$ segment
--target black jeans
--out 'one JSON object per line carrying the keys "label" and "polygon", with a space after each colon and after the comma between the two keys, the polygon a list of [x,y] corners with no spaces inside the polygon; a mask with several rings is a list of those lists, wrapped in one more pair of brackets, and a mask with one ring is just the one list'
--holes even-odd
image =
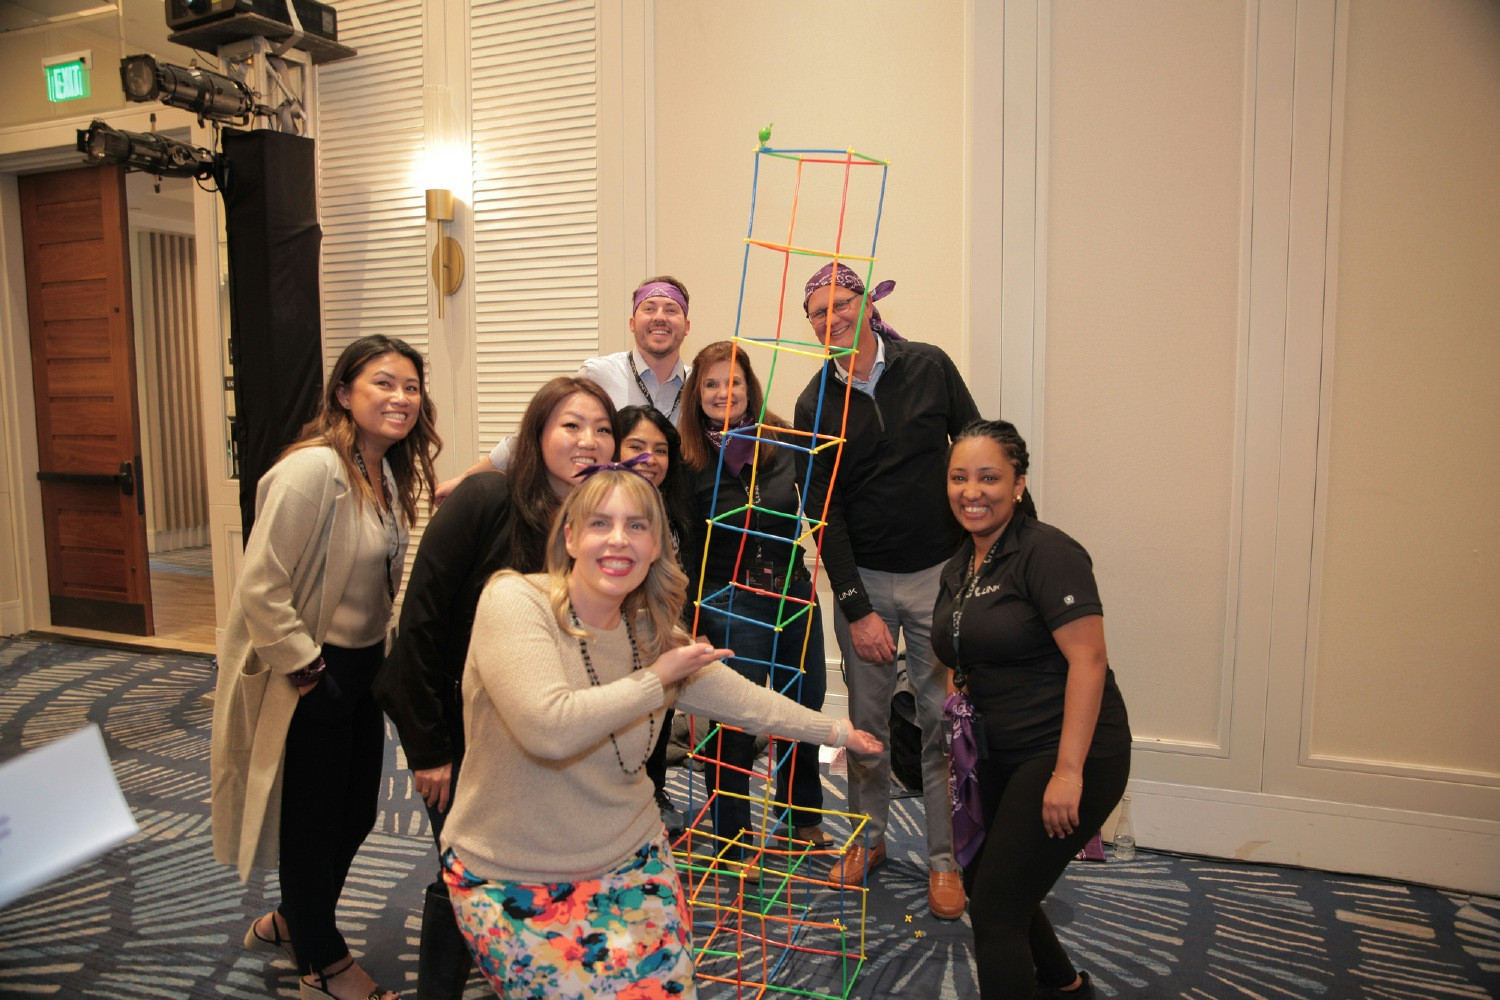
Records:
{"label": "black jeans", "polygon": [[327,667],[313,690],[299,699],[287,735],[283,770],[279,840],[279,870],[282,901],[279,910],[285,918],[302,975],[329,967],[350,952],[335,923],[335,910],[354,856],[375,824],[385,736],[382,713],[368,690],[384,654],[384,641],[366,648],[350,649],[325,644],[321,651]]}
{"label": "black jeans", "polygon": [[1099,829],[1125,791],[1130,769],[1130,752],[1112,756],[1085,760],[1078,826],[1070,836],[1058,839],[1048,837],[1041,818],[1042,799],[1056,761],[1053,753],[1008,765],[989,760],[979,762],[978,776],[987,836],[979,855],[963,872],[974,938],[980,995],[983,1000],[1031,1000],[1038,983],[1049,988],[1071,985],[1078,973],[1062,948],[1040,904],[1075,855]]}

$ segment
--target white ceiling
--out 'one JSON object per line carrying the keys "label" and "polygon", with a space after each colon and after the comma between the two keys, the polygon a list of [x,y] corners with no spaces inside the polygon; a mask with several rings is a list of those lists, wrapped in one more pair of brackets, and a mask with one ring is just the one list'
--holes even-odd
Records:
{"label": "white ceiling", "polygon": [[62,24],[98,15],[116,13],[118,4],[107,0],[4,0],[0,5],[0,32],[36,27]]}

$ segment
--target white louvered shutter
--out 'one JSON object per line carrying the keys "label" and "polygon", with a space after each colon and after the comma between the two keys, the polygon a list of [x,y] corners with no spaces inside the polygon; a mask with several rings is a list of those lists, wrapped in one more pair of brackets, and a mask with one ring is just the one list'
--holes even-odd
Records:
{"label": "white louvered shutter", "polygon": [[573,373],[584,360],[599,353],[599,310],[597,18],[593,0],[481,0],[471,5],[473,196],[478,440],[485,448],[514,431],[534,391],[552,376]]}
{"label": "white louvered shutter", "polygon": [[[424,193],[413,186],[414,168],[424,150],[422,5],[408,0],[342,0],[338,5],[339,41],[357,50],[357,57],[319,67],[317,136],[323,275],[323,337],[326,356],[325,375],[344,347],[362,335],[378,333],[400,338],[428,357],[428,300]],[[419,524],[414,526],[407,558],[407,575],[426,519],[426,503],[419,504]]]}

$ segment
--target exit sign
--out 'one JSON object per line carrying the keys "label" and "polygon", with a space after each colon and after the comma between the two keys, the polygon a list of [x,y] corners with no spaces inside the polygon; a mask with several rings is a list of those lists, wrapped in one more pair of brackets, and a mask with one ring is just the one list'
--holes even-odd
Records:
{"label": "exit sign", "polygon": [[90,96],[90,70],[91,58],[89,52],[76,52],[64,55],[48,57],[42,60],[45,73],[47,98],[52,102],[70,101]]}

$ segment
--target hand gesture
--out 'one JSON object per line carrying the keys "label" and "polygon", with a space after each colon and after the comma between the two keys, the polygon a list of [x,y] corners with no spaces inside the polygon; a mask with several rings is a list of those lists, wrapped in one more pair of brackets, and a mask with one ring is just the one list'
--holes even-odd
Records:
{"label": "hand gesture", "polygon": [[[883,749],[883,744],[870,733],[855,729],[851,726],[844,747],[853,752],[863,754],[879,754]],[[845,726],[851,725],[845,719]]]}
{"label": "hand gesture", "polygon": [[668,650],[647,668],[657,673],[663,686],[671,685],[689,677],[710,663],[733,656],[733,651],[725,648],[715,648],[706,642],[695,642]]}

